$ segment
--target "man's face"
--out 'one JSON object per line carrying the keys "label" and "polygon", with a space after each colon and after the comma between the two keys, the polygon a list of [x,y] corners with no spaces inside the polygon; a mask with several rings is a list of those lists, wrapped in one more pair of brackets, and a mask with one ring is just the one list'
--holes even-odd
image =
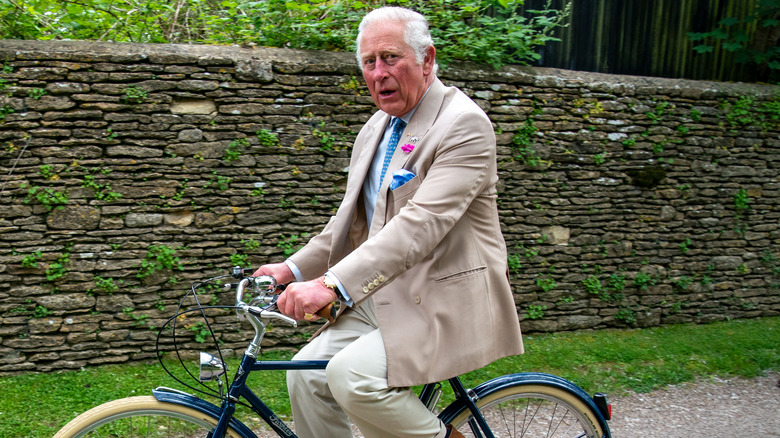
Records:
{"label": "man's face", "polygon": [[404,28],[402,24],[381,22],[363,30],[360,56],[363,75],[375,104],[382,110],[393,116],[401,116],[412,110],[422,98],[433,79],[431,74],[434,63],[435,51],[433,47],[429,47],[422,64],[418,64],[413,50],[404,40],[403,34]]}

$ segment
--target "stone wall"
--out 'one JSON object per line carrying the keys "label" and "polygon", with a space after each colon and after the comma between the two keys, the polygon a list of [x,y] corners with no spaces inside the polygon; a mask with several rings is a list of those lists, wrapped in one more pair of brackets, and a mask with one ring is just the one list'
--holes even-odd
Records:
{"label": "stone wall", "polygon": [[[254,266],[283,259],[326,223],[343,194],[351,140],[375,109],[351,54],[252,48],[64,42],[0,41],[0,179],[0,372],[43,371],[153,358],[156,332],[194,281],[222,274],[233,264]],[[511,67],[498,71],[462,65],[449,67],[440,74],[445,83],[459,86],[484,108],[494,122],[499,144],[500,206],[519,318],[526,332],[666,324],[778,315],[780,311],[780,192],[779,87],[616,76],[547,69]],[[249,332],[238,332],[230,311],[216,311],[211,320],[220,330],[223,349],[243,351]],[[266,339],[268,346],[291,347],[307,338],[277,324]],[[192,315],[180,323],[190,347],[199,348],[203,324]],[[212,288],[200,301],[230,305],[230,295]]]}

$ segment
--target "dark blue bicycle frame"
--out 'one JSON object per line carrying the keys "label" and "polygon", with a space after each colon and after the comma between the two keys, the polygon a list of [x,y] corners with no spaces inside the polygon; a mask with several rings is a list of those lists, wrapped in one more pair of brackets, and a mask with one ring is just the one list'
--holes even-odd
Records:
{"label": "dark blue bicycle frame", "polygon": [[[305,361],[301,360],[287,361],[259,361],[245,354],[227,394],[219,409],[212,404],[197,398],[179,393],[157,390],[153,391],[154,396],[160,401],[189,406],[202,412],[218,420],[217,425],[210,436],[223,436],[227,430],[228,426],[247,436],[254,436],[253,432],[241,422],[233,417],[236,409],[236,403],[241,397],[250,405],[251,409],[263,419],[276,433],[285,438],[297,438],[293,431],[245,384],[250,371],[294,370],[314,370],[326,368],[328,361],[324,360]],[[477,407],[458,378],[453,378],[448,381],[452,386],[456,396],[471,412],[478,426],[485,434],[485,438],[494,438]],[[434,384],[426,384],[422,389],[420,397],[425,404],[433,393]],[[476,436],[481,436],[478,431],[474,431]],[[470,423],[473,430],[476,424]]]}

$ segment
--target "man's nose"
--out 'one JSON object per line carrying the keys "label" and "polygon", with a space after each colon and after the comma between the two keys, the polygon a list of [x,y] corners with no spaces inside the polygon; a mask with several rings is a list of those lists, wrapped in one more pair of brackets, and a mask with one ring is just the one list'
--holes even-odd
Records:
{"label": "man's nose", "polygon": [[373,79],[376,80],[384,78],[388,76],[389,66],[382,60],[377,60],[373,69],[372,74]]}

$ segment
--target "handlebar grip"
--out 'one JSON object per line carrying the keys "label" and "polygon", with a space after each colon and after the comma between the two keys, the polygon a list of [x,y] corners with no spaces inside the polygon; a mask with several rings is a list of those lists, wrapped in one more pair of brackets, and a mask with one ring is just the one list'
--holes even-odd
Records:
{"label": "handlebar grip", "polygon": [[336,303],[331,303],[316,312],[317,315],[327,320],[331,323],[333,323],[337,314],[337,310],[335,304]]}

